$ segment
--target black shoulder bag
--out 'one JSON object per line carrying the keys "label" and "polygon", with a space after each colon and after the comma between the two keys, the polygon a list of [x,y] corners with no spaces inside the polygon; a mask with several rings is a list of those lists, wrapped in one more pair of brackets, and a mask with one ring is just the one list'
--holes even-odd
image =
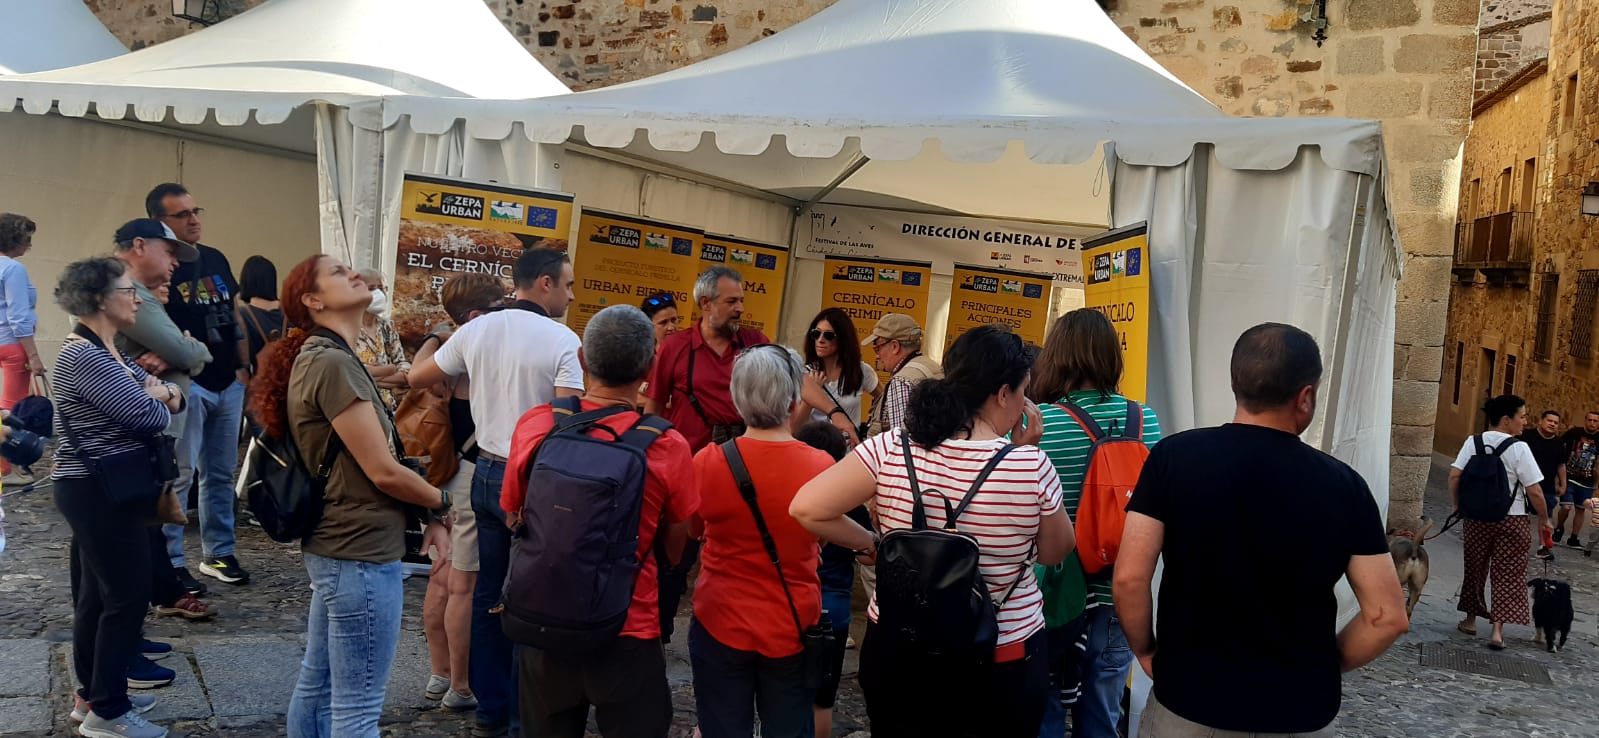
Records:
{"label": "black shoulder bag", "polygon": [[795,604],[780,565],[776,544],[759,509],[754,486],[735,440],[728,440],[721,445],[724,455],[742,497],[751,510],[764,547],[777,573],[803,648],[804,680],[806,689],[817,689],[832,677],[832,654],[837,646],[831,623],[823,616],[818,623],[807,628],[800,621]]}
{"label": "black shoulder bag", "polygon": [[[161,434],[137,438],[140,447],[116,452],[97,457],[90,457],[74,429],[64,406],[59,415],[65,435],[72,445],[74,453],[98,481],[109,503],[114,506],[140,505],[153,504],[163,489],[163,485],[178,476],[178,466],[171,438]],[[75,332],[68,340],[91,341]],[[132,372],[124,365],[130,379],[134,379]]]}

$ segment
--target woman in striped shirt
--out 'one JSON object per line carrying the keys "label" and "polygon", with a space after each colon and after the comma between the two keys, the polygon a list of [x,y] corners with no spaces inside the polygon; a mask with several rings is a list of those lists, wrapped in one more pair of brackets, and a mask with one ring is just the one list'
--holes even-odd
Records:
{"label": "woman in striped shirt", "polygon": [[[73,631],[75,674],[81,686],[75,695],[90,707],[78,732],[93,737],[163,738],[167,731],[146,721],[138,714],[152,708],[154,700],[131,700],[128,694],[127,670],[137,654],[151,583],[151,563],[146,526],[139,522],[153,513],[156,480],[102,480],[91,468],[91,460],[146,447],[148,440],[164,430],[183,401],[175,386],[152,377],[118,352],[114,340],[119,330],[132,325],[142,302],[119,260],[101,257],[72,262],[65,270],[55,291],[56,302],[79,321],[58,355],[52,385],[58,419],[54,478],[55,502],[73,531],[73,579],[81,583],[76,596]],[[150,509],[141,510],[109,502],[103,484],[150,485]],[[71,423],[71,433],[63,432],[64,421]]]}
{"label": "woman in striped shirt", "polygon": [[[860,680],[874,737],[931,735],[1036,738],[1040,728],[1047,680],[1041,599],[1031,566],[1034,560],[1051,565],[1062,561],[1075,544],[1071,523],[1061,504],[1061,486],[1052,463],[1034,446],[1020,445],[1003,458],[957,521],[958,529],[976,540],[980,551],[979,570],[997,607],[998,639],[993,660],[975,663],[896,649],[877,632],[878,604],[875,596],[867,612],[870,621],[861,652]],[[961,336],[947,353],[944,378],[922,381],[911,394],[905,428],[880,434],[859,445],[853,454],[800,489],[790,511],[811,533],[872,558],[876,554],[877,536],[846,517],[848,510],[871,501],[882,531],[911,528],[913,502],[900,435],[909,434],[911,463],[923,493],[930,528],[945,528],[945,506],[930,498],[935,490],[957,502],[1010,436],[1021,445],[1036,442],[1040,421],[1037,408],[1025,399],[1030,367],[1020,339],[1002,326],[983,326]]]}

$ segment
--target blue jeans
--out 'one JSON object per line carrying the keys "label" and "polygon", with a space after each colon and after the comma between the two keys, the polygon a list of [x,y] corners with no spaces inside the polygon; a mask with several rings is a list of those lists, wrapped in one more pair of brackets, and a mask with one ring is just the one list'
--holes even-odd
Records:
{"label": "blue jeans", "polygon": [[508,571],[511,537],[499,500],[506,464],[479,456],[471,487],[471,505],[476,518],[480,564],[472,605],[469,683],[478,700],[476,718],[479,723],[496,725],[509,723],[515,732],[519,728],[517,671],[515,661],[516,648],[503,633],[500,617],[489,611],[501,603],[504,583]]}
{"label": "blue jeans", "polygon": [[402,569],[399,561],[382,564],[336,559],[305,553],[304,558],[313,593],[308,619],[306,652],[288,711],[287,724],[289,738],[377,738],[387,684],[398,645],[403,604]]}
{"label": "blue jeans", "polygon": [[1079,697],[1073,708],[1073,738],[1116,738],[1121,704],[1133,657],[1114,607],[1103,605],[1086,610],[1088,633],[1087,649],[1083,657],[1082,677]]}
{"label": "blue jeans", "polygon": [[[221,392],[213,392],[195,384],[189,389],[186,425],[177,445],[177,453],[180,471],[174,487],[181,501],[185,500],[196,472],[200,473],[199,516],[203,555],[208,558],[233,555],[235,551],[234,471],[238,460],[238,450],[245,392],[244,385],[235,381]],[[169,559],[174,567],[184,567],[183,526],[169,524],[163,526]]]}

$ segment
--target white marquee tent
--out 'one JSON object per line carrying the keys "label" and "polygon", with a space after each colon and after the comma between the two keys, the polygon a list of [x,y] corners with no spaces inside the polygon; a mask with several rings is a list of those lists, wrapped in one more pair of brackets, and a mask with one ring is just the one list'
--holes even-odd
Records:
{"label": "white marquee tent", "polygon": [[[77,58],[78,66],[0,78],[0,122],[10,181],[0,183],[0,208],[25,212],[40,223],[40,244],[72,244],[50,252],[56,269],[69,260],[102,250],[116,224],[142,213],[142,197],[151,185],[166,180],[184,181],[208,210],[205,239],[230,254],[236,269],[248,254],[266,254],[282,269],[325,244],[346,244],[347,233],[366,228],[375,239],[386,164],[396,180],[404,168],[450,171],[473,148],[448,135],[411,135],[357,155],[340,156],[354,135],[345,121],[344,106],[389,95],[528,97],[565,93],[569,90],[527,53],[480,0],[272,0],[225,22],[173,40],[111,58],[105,53]],[[107,33],[80,2],[23,3],[50,16],[40,22],[87,21]],[[11,62],[10,35],[30,36],[20,25],[1,30],[0,62],[25,72],[50,66]],[[64,318],[40,331],[47,341],[65,334]],[[52,270],[35,272],[37,284],[53,283]]]}
{"label": "white marquee tent", "polygon": [[[1380,125],[1366,120],[1228,118],[1144,54],[1090,0],[840,0],[830,8],[766,40],[673,72],[610,88],[533,101],[391,98],[365,111],[388,126],[429,133],[464,129],[474,140],[541,144],[610,152],[611,159],[737,191],[786,198],[791,216],[818,202],[1117,226],[1148,220],[1151,228],[1154,306],[1149,400],[1172,430],[1227,421],[1233,411],[1226,364],[1233,341],[1242,329],[1266,319],[1305,326],[1321,343],[1328,364],[1320,420],[1306,438],[1357,466],[1386,508],[1392,359],[1395,287],[1402,260],[1386,207]],[[819,301],[820,266],[798,259],[786,306],[784,338],[795,339]],[[725,230],[729,227],[697,213],[657,211],[651,214]],[[790,242],[804,223],[778,218],[790,236],[734,231],[738,235]],[[564,186],[584,203],[604,182],[575,184],[570,170]]]}

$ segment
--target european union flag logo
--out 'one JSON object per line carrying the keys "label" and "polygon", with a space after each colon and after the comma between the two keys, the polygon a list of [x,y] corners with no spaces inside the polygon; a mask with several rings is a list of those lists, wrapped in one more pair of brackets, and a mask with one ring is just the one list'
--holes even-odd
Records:
{"label": "european union flag logo", "polygon": [[1024,298],[1036,299],[1042,297],[1042,285],[1038,284],[1025,284],[1023,287],[1023,294]]}
{"label": "european union flag logo", "polygon": [[1142,249],[1129,249],[1126,253],[1126,276],[1138,276],[1141,272],[1141,257]]}
{"label": "european union flag logo", "polygon": [[902,273],[901,281],[903,285],[910,286],[920,286],[922,282],[922,276],[920,272],[906,271]]}
{"label": "european union flag logo", "polygon": [[557,227],[558,214],[556,209],[533,206],[527,206],[527,224],[532,227],[546,228],[553,229]]}
{"label": "european union flag logo", "polygon": [[673,255],[688,256],[692,256],[693,240],[673,237],[671,244],[671,251]]}
{"label": "european union flag logo", "polygon": [[777,265],[777,258],[775,255],[763,254],[756,254],[755,265],[758,269],[769,270],[775,270]]}

